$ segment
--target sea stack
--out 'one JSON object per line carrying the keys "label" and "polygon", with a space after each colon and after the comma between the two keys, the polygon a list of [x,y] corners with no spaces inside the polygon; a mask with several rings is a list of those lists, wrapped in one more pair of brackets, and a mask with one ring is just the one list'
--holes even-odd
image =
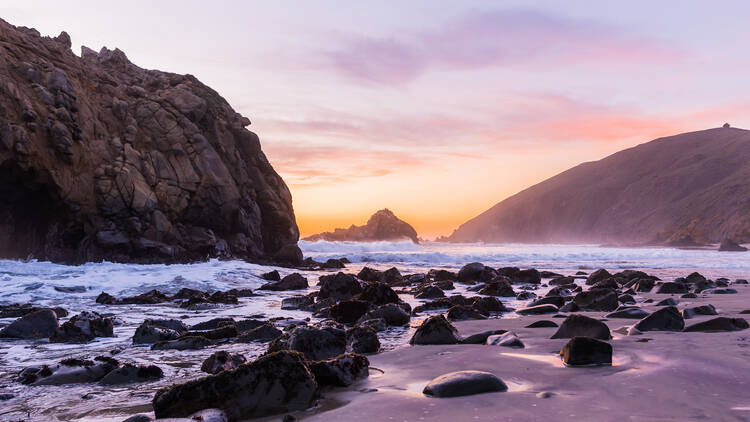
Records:
{"label": "sea stack", "polygon": [[71,263],[107,260],[123,262],[186,262],[214,257],[294,263],[299,262],[298,235],[290,191],[264,155],[257,135],[247,130],[250,120],[236,112],[219,94],[192,76],[143,69],[130,62],[123,51],[103,48],[98,53],[83,46],[81,58],[72,53],[70,37],[64,32],[54,38],[41,36],[37,30],[14,26],[0,20],[0,198],[0,238],[9,240],[0,244],[0,258],[33,258]]}
{"label": "sea stack", "polygon": [[404,221],[399,219],[393,212],[388,209],[382,209],[373,214],[364,226],[358,226],[352,225],[348,229],[338,228],[331,232],[325,232],[306,237],[304,240],[311,241],[317,241],[321,240],[330,241],[357,241],[361,242],[384,241],[410,240],[414,243],[419,243],[418,235],[415,229],[411,225]]}

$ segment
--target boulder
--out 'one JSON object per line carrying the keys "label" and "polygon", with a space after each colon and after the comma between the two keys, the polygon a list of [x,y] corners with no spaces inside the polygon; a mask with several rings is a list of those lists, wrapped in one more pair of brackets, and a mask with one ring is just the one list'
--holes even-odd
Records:
{"label": "boulder", "polygon": [[457,281],[463,283],[479,281],[481,275],[485,268],[484,264],[478,262],[474,262],[465,265],[460,269],[457,275]]}
{"label": "boulder", "polygon": [[730,239],[724,239],[721,243],[718,249],[719,251],[738,252],[743,252],[748,251],[748,248],[742,246]]}
{"label": "boulder", "polygon": [[211,374],[216,374],[223,371],[228,371],[236,369],[241,364],[246,362],[246,358],[240,354],[235,354],[225,351],[219,351],[212,354],[206,359],[203,362],[201,366],[201,371]]}
{"label": "boulder", "polygon": [[480,294],[491,296],[510,297],[515,297],[516,295],[513,289],[509,280],[505,277],[497,277],[488,283],[477,292]]}
{"label": "boulder", "polygon": [[396,304],[390,303],[378,307],[366,313],[360,318],[359,322],[376,319],[381,319],[385,320],[386,324],[390,326],[402,326],[408,324],[410,320],[410,315],[400,306]]}
{"label": "boulder", "polygon": [[588,337],[597,339],[608,340],[612,337],[609,328],[604,322],[582,315],[569,315],[563,322],[558,330],[553,335],[551,339],[581,337]]}
{"label": "boulder", "polygon": [[332,327],[328,327],[318,328],[305,326],[301,326],[294,329],[290,334],[287,343],[287,349],[302,353],[307,359],[314,360],[323,360],[332,358],[345,353],[346,347],[346,334],[344,330]]}
{"label": "boulder", "polygon": [[261,276],[264,280],[271,281],[280,281],[281,279],[279,272],[276,270],[272,270],[272,271],[265,273],[264,272]]}
{"label": "boulder", "polygon": [[609,343],[589,337],[574,337],[561,349],[560,354],[564,363],[569,366],[585,366],[608,365],[612,365],[612,347]]}
{"label": "boulder", "polygon": [[689,308],[682,310],[681,314],[684,319],[690,319],[695,317],[699,315],[716,315],[718,314],[714,306],[710,304]]}
{"label": "boulder", "polygon": [[244,332],[237,337],[237,342],[245,343],[256,342],[267,342],[275,339],[282,335],[282,331],[274,327],[272,324],[266,323]]}
{"label": "boulder", "polygon": [[669,306],[656,311],[639,321],[634,327],[636,329],[641,332],[652,331],[681,331],[684,327],[684,320],[675,306]]}
{"label": "boulder", "polygon": [[486,331],[474,334],[467,337],[461,340],[461,344],[487,344],[487,340],[490,336],[503,334],[507,332],[507,330],[500,329],[502,330],[494,330]]}
{"label": "boulder", "polygon": [[487,319],[487,317],[481,313],[471,308],[460,305],[455,305],[449,309],[447,314],[447,318],[452,321],[465,320],[470,320]]}
{"label": "boulder", "polygon": [[581,310],[592,311],[604,311],[608,312],[616,310],[619,305],[617,293],[615,290],[602,288],[587,291],[577,294],[574,298],[574,302]]}
{"label": "boulder", "polygon": [[187,337],[191,337],[198,336],[213,340],[218,340],[236,337],[238,336],[238,330],[234,324],[229,324],[218,327],[212,330],[192,330],[187,332],[183,336]]}
{"label": "boulder", "polygon": [[749,326],[747,321],[742,318],[738,318],[718,317],[712,319],[694,324],[683,329],[684,332],[722,332],[737,331],[747,329]]}
{"label": "boulder", "polygon": [[210,339],[200,336],[187,336],[175,340],[159,341],[151,346],[151,350],[195,350],[204,348],[214,344]]}
{"label": "boulder", "polygon": [[507,347],[514,348],[525,348],[524,344],[521,340],[515,333],[511,332],[506,332],[506,333],[497,335],[493,335],[489,336],[486,340],[486,345]]}
{"label": "boulder", "polygon": [[655,280],[648,278],[641,278],[636,280],[632,287],[637,292],[650,292],[654,288],[655,284]]}
{"label": "boulder", "polygon": [[99,382],[101,385],[118,385],[134,383],[150,382],[160,380],[164,375],[162,369],[154,365],[144,365],[124,364],[106,374]]}
{"label": "boulder", "polygon": [[606,315],[606,318],[611,318],[634,319],[641,319],[649,315],[649,313],[642,309],[634,307],[630,307],[628,308],[622,309]]}
{"label": "boulder", "polygon": [[415,296],[416,299],[429,299],[440,298],[445,297],[445,293],[439,288],[435,286],[427,286],[419,291]]}
{"label": "boulder", "polygon": [[0,337],[28,339],[43,338],[51,336],[59,327],[58,318],[55,312],[50,309],[44,309],[25,314],[7,326],[0,330]]}
{"label": "boulder", "polygon": [[95,312],[84,311],[70,319],[57,328],[50,337],[50,342],[83,343],[90,341],[98,337],[114,337],[113,326],[112,319],[106,318]]}
{"label": "boulder", "polygon": [[537,284],[541,283],[541,275],[539,271],[533,268],[531,269],[520,270],[514,273],[510,276],[512,283],[517,284],[521,284],[525,283],[532,284]]}
{"label": "boulder", "polygon": [[533,301],[528,305],[531,307],[540,305],[551,304],[559,308],[565,304],[565,299],[560,296],[546,296]]}
{"label": "boulder", "polygon": [[368,312],[369,307],[369,303],[361,300],[345,300],[334,305],[329,308],[329,316],[337,322],[344,324],[354,324],[364,315]]}
{"label": "boulder", "polygon": [[179,320],[173,319],[147,319],[141,324],[146,325],[165,328],[172,330],[182,333],[188,331],[189,328],[186,324]]}
{"label": "boulder", "polygon": [[662,300],[656,303],[656,306],[675,306],[677,305],[677,301],[670,297]]}
{"label": "boulder", "polygon": [[381,305],[389,303],[399,303],[401,300],[393,289],[384,283],[377,282],[366,285],[360,294],[358,299],[377,305]]}
{"label": "boulder", "polygon": [[310,363],[309,367],[314,376],[317,383],[321,386],[335,386],[346,387],[361,379],[367,378],[369,374],[369,360],[364,356],[353,353],[338,356],[332,359],[317,361]]}
{"label": "boulder", "polygon": [[329,298],[336,300],[350,299],[361,293],[363,289],[358,280],[352,275],[340,272],[332,276],[322,276],[321,279],[320,288],[318,297],[322,299]]}
{"label": "boulder", "polygon": [[377,353],[380,348],[380,343],[376,331],[371,327],[364,325],[359,325],[346,331],[346,351],[354,353],[363,354]]}
{"label": "boulder", "polygon": [[504,382],[491,373],[479,371],[459,371],[445,374],[438,377],[429,382],[423,390],[423,394],[434,397],[444,398],[449,397],[455,397],[471,395],[494,392],[505,392],[508,388]]}
{"label": "boulder", "polygon": [[284,291],[291,290],[296,290],[305,289],[309,287],[307,279],[298,273],[293,273],[284,277],[279,281],[272,282],[264,284],[259,288],[262,290]]}
{"label": "boulder", "polygon": [[713,288],[702,291],[702,293],[707,294],[736,294],[739,292],[735,289],[731,288]]}
{"label": "boulder", "polygon": [[587,276],[585,284],[591,286],[598,282],[613,276],[605,269],[598,269]]}
{"label": "boulder", "polygon": [[282,299],[281,304],[281,310],[290,310],[303,309],[312,305],[315,303],[314,297],[310,295],[303,296],[295,296]]}
{"label": "boulder", "polygon": [[476,310],[481,313],[487,315],[491,312],[506,312],[511,311],[503,303],[495,297],[476,297],[473,301],[471,306]]}
{"label": "boulder", "polygon": [[538,320],[526,326],[525,328],[553,328],[558,327],[558,324],[553,321],[547,320]]}
{"label": "boulder", "polygon": [[181,333],[171,329],[151,325],[147,325],[144,321],[136,330],[133,336],[133,344],[153,344],[162,341],[174,340],[180,337]]}
{"label": "boulder", "polygon": [[97,357],[93,361],[89,360],[73,359],[65,359],[56,365],[50,366],[44,365],[40,367],[28,367],[21,371],[18,378],[19,382],[29,385],[60,385],[97,382],[113,370],[119,366],[119,362],[114,359],[106,357]]}
{"label": "boulder", "polygon": [[382,272],[365,266],[360,271],[357,275],[358,279],[368,282],[378,282],[382,281]]}
{"label": "boulder", "polygon": [[437,315],[428,318],[421,323],[410,340],[410,344],[415,345],[446,344],[454,344],[460,341],[458,332],[454,326],[442,315]]}
{"label": "boulder", "polygon": [[281,351],[266,355],[251,363],[242,364],[238,368],[166,388],[158,391],[153,400],[153,407],[156,418],[186,417],[199,410],[211,408],[218,408],[224,411],[230,420],[241,420],[306,409],[312,405],[318,389],[318,385],[308,367],[302,354],[290,351]]}

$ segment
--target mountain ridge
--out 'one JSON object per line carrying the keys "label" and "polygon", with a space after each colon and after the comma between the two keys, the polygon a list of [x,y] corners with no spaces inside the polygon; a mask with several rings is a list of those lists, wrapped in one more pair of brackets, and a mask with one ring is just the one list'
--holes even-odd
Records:
{"label": "mountain ridge", "polygon": [[727,238],[746,242],[750,235],[750,131],[726,126],[660,138],[617,152],[597,161],[582,163],[530,187],[500,202],[457,228],[446,240],[453,242],[467,241],[539,243],[555,242],[566,243],[592,242],[626,244],[669,244],[677,246],[721,241]]}

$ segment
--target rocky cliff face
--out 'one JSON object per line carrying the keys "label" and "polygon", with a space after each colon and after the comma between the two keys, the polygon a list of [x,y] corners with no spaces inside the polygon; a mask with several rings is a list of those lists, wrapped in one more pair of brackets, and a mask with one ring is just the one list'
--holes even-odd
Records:
{"label": "rocky cliff face", "polygon": [[387,241],[409,239],[415,243],[419,243],[417,233],[414,228],[394,215],[389,209],[383,209],[373,214],[364,226],[357,226],[353,225],[347,229],[338,228],[331,232],[325,232],[307,237],[303,240],[314,241],[324,240],[327,241],[358,241],[362,242],[381,241]]}
{"label": "rocky cliff face", "polygon": [[302,259],[296,244],[298,233],[289,190],[263,154],[257,135],[245,129],[251,121],[235,112],[220,95],[191,76],[142,69],[131,63],[122,51],[103,49],[98,53],[84,47],[80,59],[70,51],[70,39],[64,31],[57,38],[41,37],[35,29],[13,26],[0,20],[0,215],[0,258],[35,258],[76,263],[103,260],[131,262],[183,262],[214,257],[294,261]]}
{"label": "rocky cliff face", "polygon": [[459,242],[560,242],[655,243],[676,246],[689,246],[705,243],[716,243],[728,238],[740,242],[750,242],[750,131],[726,126],[662,138],[617,153],[598,161],[582,164],[527,189],[499,203],[484,213],[460,226],[448,240]]}

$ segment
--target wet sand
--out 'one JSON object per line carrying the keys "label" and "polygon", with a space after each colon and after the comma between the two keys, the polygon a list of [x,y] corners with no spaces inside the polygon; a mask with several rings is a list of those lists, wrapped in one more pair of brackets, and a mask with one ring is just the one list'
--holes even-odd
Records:
{"label": "wet sand", "polygon": [[[613,331],[633,324],[638,320],[612,319],[605,321],[613,332],[613,366],[576,368],[564,366],[556,354],[568,339],[548,339],[557,328],[522,328],[534,321],[546,319],[561,323],[563,319],[542,315],[517,318],[454,322],[463,336],[491,329],[504,329],[516,332],[526,345],[524,349],[479,345],[451,345],[405,346],[396,350],[369,356],[371,367],[382,369],[383,375],[373,370],[370,378],[346,390],[327,392],[318,409],[293,413],[295,417],[307,421],[497,421],[575,420],[612,421],[717,420],[750,421],[750,330],[715,333],[648,332],[641,335],[628,336]],[[445,373],[460,370],[481,370],[494,373],[508,384],[510,391],[455,398],[431,398],[421,394],[422,388],[433,378]],[[740,293],[728,295],[701,295],[694,299],[681,299],[675,294],[679,309],[712,303],[720,316],[749,318],[738,313],[750,307],[750,286],[733,285]],[[638,298],[653,298],[656,302],[672,295],[643,293]],[[688,326],[717,316],[702,316],[685,321]],[[650,312],[660,308],[652,304],[638,304]],[[589,316],[601,318],[607,313],[585,312]],[[542,392],[553,393],[550,398],[540,398]]]}

